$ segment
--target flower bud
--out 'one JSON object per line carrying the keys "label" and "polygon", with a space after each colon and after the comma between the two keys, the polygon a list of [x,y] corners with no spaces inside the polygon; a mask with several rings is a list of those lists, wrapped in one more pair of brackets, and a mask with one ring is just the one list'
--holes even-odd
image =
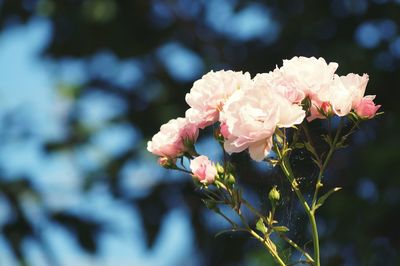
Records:
{"label": "flower bud", "polygon": [[192,170],[193,174],[199,181],[205,185],[206,185],[210,184],[214,182],[217,175],[217,170],[213,162],[208,159],[209,158],[203,155],[202,155],[195,158],[190,161],[190,169]]}
{"label": "flower bud", "polygon": [[228,184],[232,185],[233,184],[235,183],[235,178],[232,174],[228,174],[230,175],[227,177],[227,180]]}
{"label": "flower bud", "polygon": [[167,157],[163,156],[165,157],[160,157],[158,160],[159,165],[167,169],[172,169],[176,168],[176,159],[174,159]]}
{"label": "flower bud", "polygon": [[280,200],[280,194],[278,190],[277,191],[277,186],[274,186],[270,191],[268,196],[270,201],[271,201],[272,204],[274,204]]}
{"label": "flower bud", "polygon": [[368,95],[361,99],[360,103],[356,106],[355,111],[359,117],[360,117],[363,119],[369,119],[373,118],[378,110],[381,106],[382,105],[376,105],[373,100],[375,99],[375,96]]}
{"label": "flower bud", "polygon": [[332,116],[333,114],[333,110],[332,105],[328,102],[324,101],[321,105],[320,110],[321,114],[328,118]]}
{"label": "flower bud", "polygon": [[223,174],[224,173],[224,169],[223,166],[222,166],[218,163],[217,162],[216,167],[218,174]]}
{"label": "flower bud", "polygon": [[301,103],[301,106],[302,104],[304,110],[308,110],[311,106],[311,101],[309,97],[306,97],[306,99],[305,97]]}

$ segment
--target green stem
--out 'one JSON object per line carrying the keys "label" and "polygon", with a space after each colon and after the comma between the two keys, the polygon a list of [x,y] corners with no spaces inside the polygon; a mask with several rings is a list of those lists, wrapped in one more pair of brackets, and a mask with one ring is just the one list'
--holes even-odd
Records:
{"label": "green stem", "polygon": [[320,266],[320,256],[319,243],[319,239],[317,225],[315,217],[315,212],[313,211],[311,211],[307,213],[308,216],[311,224],[313,241],[314,253],[314,265],[316,266]]}
{"label": "green stem", "polygon": [[220,211],[215,212],[218,214],[230,223],[234,230],[236,230],[238,227],[239,226],[223,213]]}
{"label": "green stem", "polygon": [[314,254],[314,266],[320,266],[319,240],[316,221],[315,219],[314,212],[310,208],[299,188],[296,180],[287,158],[288,157],[283,157],[278,147],[277,152],[280,163],[281,168],[288,179],[300,202],[306,212],[309,219],[311,225],[313,242]]}
{"label": "green stem", "polygon": [[299,246],[292,240],[283,234],[281,233],[279,233],[278,236],[284,240],[289,244],[300,252],[307,258],[309,262],[314,263],[314,259],[303,249]]}
{"label": "green stem", "polygon": [[[300,252],[311,262],[314,262],[313,258],[304,250],[300,247],[292,240],[283,234],[281,233],[276,234],[282,239],[285,241]],[[265,216],[264,216],[257,210],[246,200],[242,198],[242,203],[251,211],[257,216],[262,219],[266,222]],[[274,216],[273,213],[272,216]]]}
{"label": "green stem", "polygon": [[272,248],[268,241],[270,241],[269,238],[264,238],[260,236],[253,230],[250,227],[241,213],[241,210],[239,209],[235,209],[235,211],[238,215],[239,216],[241,221],[243,224],[247,229],[249,233],[262,243],[269,252],[271,255],[279,265],[284,266],[286,266],[285,262],[281,259],[276,249]]}
{"label": "green stem", "polygon": [[[315,146],[308,129],[307,123],[302,123],[301,126],[305,135],[306,139],[314,148],[315,150]],[[315,159],[319,162],[317,163],[321,164],[321,160],[320,156],[317,155],[319,154],[315,154]]]}
{"label": "green stem", "polygon": [[190,175],[194,174],[192,172],[182,168],[176,167],[171,169],[174,170],[175,170],[190,174]]}
{"label": "green stem", "polygon": [[316,186],[312,202],[312,209],[314,209],[317,201],[319,191],[322,186],[322,182],[321,182],[323,175],[324,172],[333,154],[336,149],[336,146],[342,129],[343,123],[343,119],[341,118],[335,137],[333,141],[330,145],[328,153],[321,168],[320,169],[317,179]]}
{"label": "green stem", "polygon": [[286,266],[285,262],[282,260],[276,251],[272,249],[267,241],[267,239],[263,238],[257,234],[254,230],[250,229],[249,230],[248,232],[263,244],[273,257],[279,265],[284,266]]}

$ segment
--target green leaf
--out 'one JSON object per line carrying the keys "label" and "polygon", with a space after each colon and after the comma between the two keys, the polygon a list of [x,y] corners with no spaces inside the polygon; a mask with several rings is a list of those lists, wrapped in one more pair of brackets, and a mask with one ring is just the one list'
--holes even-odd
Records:
{"label": "green leaf", "polygon": [[294,148],[296,148],[301,149],[305,147],[304,143],[298,142],[296,144],[295,142]]}
{"label": "green leaf", "polygon": [[321,134],[322,139],[330,146],[332,145],[332,138],[328,135],[327,134],[323,134],[322,136]]}
{"label": "green leaf", "polygon": [[288,232],[289,230],[290,229],[285,226],[276,226],[272,228],[274,229],[273,230],[277,232]]}
{"label": "green leaf", "polygon": [[355,123],[359,120],[359,117],[355,112],[351,111],[348,115],[347,117]]}
{"label": "green leaf", "polygon": [[215,200],[211,199],[202,199],[202,200],[206,207],[207,208],[216,212],[219,212],[220,211],[217,205],[217,202]]}
{"label": "green leaf", "polygon": [[236,232],[236,229],[234,228],[231,229],[223,230],[217,233],[216,233],[214,237],[216,237],[216,238],[222,235],[222,234]]}
{"label": "green leaf", "polygon": [[266,234],[267,230],[267,229],[262,219],[261,218],[257,221],[256,225],[256,229],[263,233],[264,234]]}
{"label": "green leaf", "polygon": [[336,192],[342,189],[341,187],[337,187],[335,188],[334,188],[329,191],[322,196],[318,199],[316,204],[315,206],[315,210],[322,206],[327,198],[332,194],[335,192]]}
{"label": "green leaf", "polygon": [[276,253],[277,251],[276,245],[274,244],[270,238],[266,238],[265,243],[266,241],[267,246]]}
{"label": "green leaf", "polygon": [[320,162],[321,161],[319,161],[316,159],[315,158],[311,158],[314,163],[315,163],[320,169],[322,166]]}
{"label": "green leaf", "polygon": [[305,147],[315,158],[319,158],[317,153],[313,146],[310,142],[304,142]]}
{"label": "green leaf", "polygon": [[281,130],[277,129],[275,131],[275,137],[277,142],[281,145],[285,144],[284,143],[283,144],[285,136],[283,132]]}
{"label": "green leaf", "polygon": [[282,151],[282,156],[284,156],[289,153],[292,149],[291,148],[287,148]]}

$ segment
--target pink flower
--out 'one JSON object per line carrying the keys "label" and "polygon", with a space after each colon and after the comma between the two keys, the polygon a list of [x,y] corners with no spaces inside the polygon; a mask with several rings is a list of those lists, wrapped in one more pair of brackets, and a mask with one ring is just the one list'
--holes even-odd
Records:
{"label": "pink flower", "polygon": [[186,117],[188,117],[189,121],[196,124],[201,128],[203,128],[216,122],[219,118],[219,114],[222,109],[225,102],[234,92],[251,83],[251,78],[249,73],[226,71],[221,70],[216,72],[211,71],[195,82],[190,92],[185,97],[186,101],[191,108],[186,111]]}
{"label": "pink flower", "polygon": [[311,99],[314,105],[315,105],[319,108],[321,108],[324,102],[330,104],[334,113],[339,116],[345,116],[351,111],[352,107],[353,98],[352,97],[352,93],[343,83],[341,79],[338,75],[334,75],[332,82],[328,84],[324,84],[321,89],[317,92],[313,98]]}
{"label": "pink flower", "polygon": [[226,123],[221,123],[220,128],[220,132],[225,139],[229,138],[231,134],[229,131],[229,129]]}
{"label": "pink flower", "polygon": [[292,103],[301,103],[305,96],[304,91],[299,89],[296,83],[296,79],[292,76],[288,76],[284,75],[282,71],[277,67],[273,72],[257,74],[254,78],[255,81],[260,82],[268,83],[270,87],[287,99]]}
{"label": "pink flower", "polygon": [[323,84],[320,89],[310,97],[312,102],[311,115],[308,119],[310,121],[316,118],[326,118],[327,112],[321,115],[320,111],[324,112],[324,108],[332,108],[333,113],[339,116],[345,116],[350,113],[351,109],[358,105],[364,94],[366,86],[368,82],[368,74],[361,76],[351,73],[346,76],[342,76],[334,75],[333,80],[329,83]]}
{"label": "pink flower", "polygon": [[200,182],[204,184],[208,184],[213,183],[217,174],[217,170],[215,166],[206,156],[202,155],[201,155],[190,161],[190,169],[192,170],[193,174]]}
{"label": "pink flower", "polygon": [[272,146],[272,137],[277,126],[282,127],[290,127],[303,121],[305,113],[299,105],[292,103],[271,87],[268,79],[259,78],[254,80],[254,83],[252,87],[235,92],[227,102],[221,115],[221,120],[226,124],[230,134],[224,143],[225,150],[230,154],[240,152],[248,148],[251,158],[255,160],[260,161],[268,154]]}
{"label": "pink flower", "polygon": [[375,99],[375,95],[368,95],[361,99],[361,100],[357,106],[355,108],[355,112],[361,117],[365,119],[369,119],[375,116],[376,113],[381,106],[382,105],[374,105],[376,104],[372,101]]}
{"label": "pink flower", "polygon": [[159,156],[173,158],[181,156],[188,149],[184,142],[195,142],[198,136],[198,128],[195,124],[191,123],[185,118],[179,118],[170,120],[167,124],[162,125],[159,132],[153,136],[152,140],[147,143],[147,149],[152,153]]}
{"label": "pink flower", "polygon": [[356,74],[352,73],[349,74],[345,76],[341,76],[340,79],[345,87],[350,92],[352,101],[352,107],[354,108],[359,104],[362,99],[364,95],[369,78],[368,74],[363,74],[363,76],[360,76]]}
{"label": "pink flower", "polygon": [[327,116],[331,115],[332,111],[332,105],[328,102],[322,102],[321,107],[321,111]]}
{"label": "pink flower", "polygon": [[283,60],[283,65],[280,69],[284,76],[286,80],[290,80],[294,87],[304,92],[306,96],[310,96],[311,99],[321,88],[325,84],[329,84],[332,80],[335,72],[338,66],[338,63],[331,63],[327,64],[325,60],[322,58],[309,57],[311,58],[303,57],[294,57],[289,60]]}

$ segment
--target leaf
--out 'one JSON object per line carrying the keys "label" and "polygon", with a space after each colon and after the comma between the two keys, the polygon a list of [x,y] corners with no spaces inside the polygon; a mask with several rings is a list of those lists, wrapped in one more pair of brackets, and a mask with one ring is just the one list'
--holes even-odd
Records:
{"label": "leaf", "polygon": [[283,138],[277,134],[275,136],[276,140],[278,143],[279,144],[283,145]]}
{"label": "leaf", "polygon": [[290,152],[291,151],[293,150],[291,148],[287,148],[283,150],[282,155],[283,156],[284,156]]}
{"label": "leaf", "polygon": [[281,130],[277,129],[275,131],[275,138],[278,143],[279,144],[283,145],[284,144],[284,140],[285,136],[283,132]]}
{"label": "leaf", "polygon": [[320,162],[321,161],[319,161],[316,159],[315,158],[311,158],[314,163],[315,163],[320,169],[322,166]]}
{"label": "leaf", "polygon": [[217,202],[213,199],[202,199],[202,200],[206,207],[207,208],[216,212],[219,212],[219,207],[218,209]]}
{"label": "leaf", "polygon": [[317,153],[313,146],[310,142],[304,142],[305,147],[315,158],[319,158]]}
{"label": "leaf", "polygon": [[215,234],[215,236],[216,238],[222,235],[222,234],[235,232],[238,231],[234,229],[236,228],[232,228],[232,229],[223,230]]}
{"label": "leaf", "polygon": [[355,123],[357,123],[357,122],[359,119],[358,115],[354,112],[353,111],[349,113],[347,117],[352,121]]}
{"label": "leaf", "polygon": [[265,241],[267,245],[268,245],[270,249],[274,251],[276,254],[277,250],[276,245],[274,244],[270,238],[267,238]]}
{"label": "leaf", "polygon": [[261,217],[257,222],[256,225],[256,229],[258,230],[264,234],[266,234],[267,230],[267,229]]}
{"label": "leaf", "polygon": [[337,187],[335,188],[334,188],[329,191],[319,198],[315,206],[315,210],[322,206],[327,198],[332,194],[335,192],[336,192],[342,189],[341,187]]}
{"label": "leaf", "polygon": [[322,136],[321,134],[322,139],[330,146],[332,145],[332,138],[328,135],[327,134],[323,134]]}
{"label": "leaf", "polygon": [[289,230],[290,229],[285,226],[276,226],[272,228],[274,229],[273,230],[277,232],[288,232]]}
{"label": "leaf", "polygon": [[296,148],[301,149],[305,147],[304,143],[298,142],[296,144],[295,142],[294,148]]}

